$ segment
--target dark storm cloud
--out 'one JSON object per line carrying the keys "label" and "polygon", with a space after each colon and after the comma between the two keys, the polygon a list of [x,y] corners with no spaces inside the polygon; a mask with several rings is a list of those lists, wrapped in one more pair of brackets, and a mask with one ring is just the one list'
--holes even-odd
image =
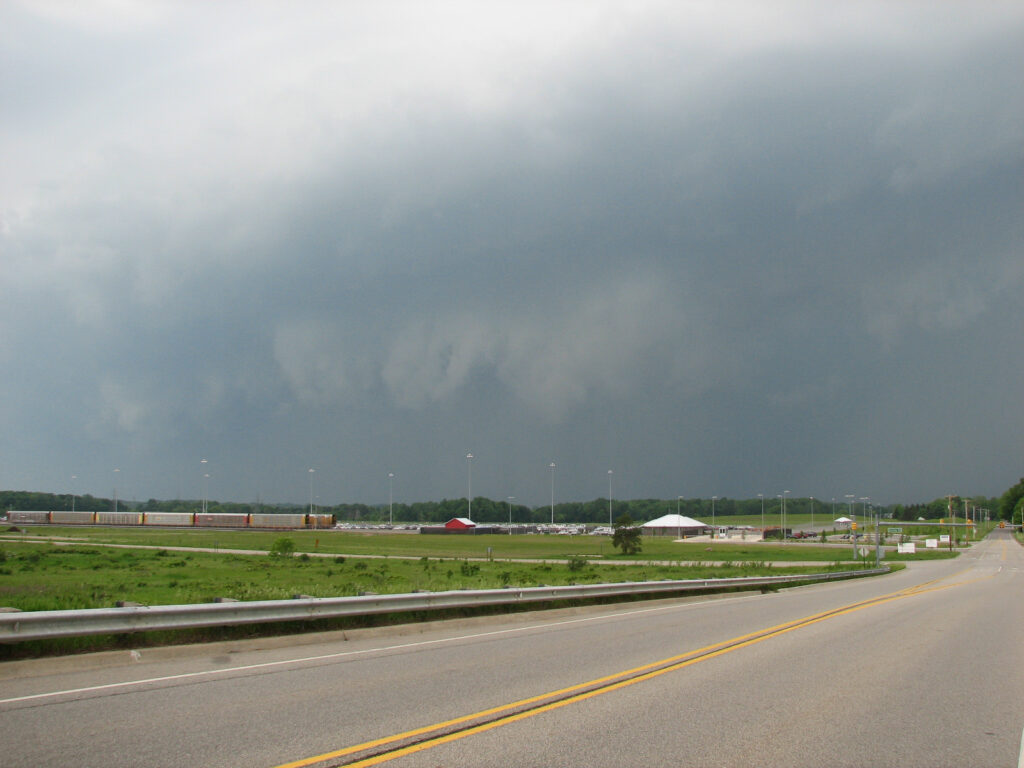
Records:
{"label": "dark storm cloud", "polygon": [[[112,467],[122,465],[141,497],[195,493],[200,454],[216,467],[210,493],[232,498],[303,499],[310,465],[325,501],[383,499],[387,471],[397,472],[396,499],[463,495],[467,449],[475,452],[474,493],[541,503],[554,458],[560,499],[605,494],[608,467],[624,496],[772,494],[783,487],[822,498],[855,490],[884,501],[1000,491],[1020,473],[1011,455],[1023,414],[1014,395],[1012,347],[1021,330],[1021,202],[1024,16],[1009,4],[966,9],[884,4],[816,10],[809,6],[591,5],[428,14],[416,5],[322,7],[302,18],[264,6],[242,23],[229,11],[154,7],[111,28],[31,4],[5,12],[39,47],[4,37],[4,56],[29,76],[2,78],[16,110],[0,122],[8,177],[2,187],[3,309],[4,421],[26,443],[4,446],[0,486],[59,489],[73,472],[104,494]],[[52,35],[62,36],[66,59],[39,53]],[[960,382],[964,369],[986,372],[985,384]]]}

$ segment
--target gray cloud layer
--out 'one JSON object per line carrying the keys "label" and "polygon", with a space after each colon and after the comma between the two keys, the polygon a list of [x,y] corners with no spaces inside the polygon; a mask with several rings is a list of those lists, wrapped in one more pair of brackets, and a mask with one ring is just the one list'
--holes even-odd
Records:
{"label": "gray cloud layer", "polygon": [[473,492],[541,504],[548,498],[548,462],[558,462],[557,497],[590,498],[605,494],[609,467],[622,496],[797,494],[829,498],[853,491],[888,502],[959,493],[999,493],[1019,476],[1021,339],[1024,15],[1016,4],[726,4],[709,3],[452,5],[310,3],[297,13],[272,4],[117,5],[90,13],[43,1],[0,9],[0,165],[0,367],[5,373],[0,486],[57,489],[110,493],[113,467],[132,496],[197,496],[200,457],[210,459],[212,496],[301,500],[312,465],[323,501],[381,501],[393,470],[397,499],[464,495],[467,450],[475,452]]}

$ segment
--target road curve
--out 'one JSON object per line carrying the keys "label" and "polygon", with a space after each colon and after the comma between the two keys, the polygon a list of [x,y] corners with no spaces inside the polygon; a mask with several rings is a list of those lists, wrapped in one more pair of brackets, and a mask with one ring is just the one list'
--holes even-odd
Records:
{"label": "road curve", "polygon": [[804,587],[766,595],[629,604],[324,636],[314,642],[270,641],[0,665],[0,731],[4,766],[281,766],[358,764],[403,766],[929,766],[1018,766],[1024,696],[1024,550],[1004,532],[997,532],[956,560],[923,562],[886,577]]}

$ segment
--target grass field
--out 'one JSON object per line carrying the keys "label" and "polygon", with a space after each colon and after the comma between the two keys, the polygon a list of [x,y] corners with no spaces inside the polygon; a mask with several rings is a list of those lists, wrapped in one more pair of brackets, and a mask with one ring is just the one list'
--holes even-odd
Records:
{"label": "grass field", "polygon": [[[452,590],[611,582],[720,578],[768,574],[819,572],[850,567],[851,547],[825,547],[807,543],[778,544],[754,542],[676,543],[667,538],[645,538],[643,554],[624,557],[612,548],[608,536],[449,536],[339,531],[251,531],[165,530],[47,526],[6,533],[0,543],[0,605],[27,611],[110,607],[121,601],[150,605],[204,603],[220,597],[242,600],[288,599],[300,594],[317,597]],[[39,643],[24,648],[0,647],[0,658],[113,647],[254,635],[263,629],[224,628],[224,632],[155,633],[150,637],[98,637]],[[278,557],[265,555],[283,537],[295,542],[294,556]],[[240,554],[224,550],[249,550],[260,554]],[[810,564],[779,567],[799,560]],[[944,551],[927,556],[949,556]]]}
{"label": "grass field", "polygon": [[287,599],[299,594],[320,597],[354,595],[365,592],[388,593],[584,583],[730,577],[747,575],[828,570],[829,564],[782,569],[751,561],[720,565],[599,565],[577,557],[565,563],[481,561],[427,557],[419,559],[358,559],[339,555],[331,557],[278,557],[137,549],[118,549],[87,545],[55,546],[51,544],[3,542],[0,546],[0,604],[25,610],[56,610],[113,606],[119,600],[150,605],[200,603],[223,597],[245,600]]}

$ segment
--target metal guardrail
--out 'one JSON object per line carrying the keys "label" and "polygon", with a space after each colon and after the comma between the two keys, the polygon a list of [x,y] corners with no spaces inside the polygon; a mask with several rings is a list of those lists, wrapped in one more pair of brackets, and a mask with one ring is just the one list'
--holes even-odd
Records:
{"label": "metal guardrail", "polygon": [[0,643],[101,634],[111,634],[359,616],[378,614],[586,599],[633,595],[667,594],[692,591],[764,587],[881,574],[889,568],[795,575],[674,581],[609,583],[605,584],[451,591],[327,598],[302,598],[289,600],[240,602],[48,611],[0,613]]}

